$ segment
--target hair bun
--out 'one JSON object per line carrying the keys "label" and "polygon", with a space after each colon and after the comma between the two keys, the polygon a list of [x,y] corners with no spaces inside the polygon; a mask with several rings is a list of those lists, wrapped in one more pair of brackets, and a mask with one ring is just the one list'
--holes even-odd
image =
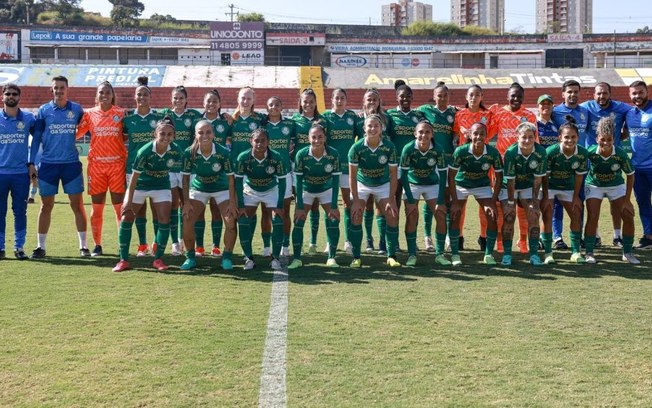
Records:
{"label": "hair bun", "polygon": [[575,118],[572,115],[568,114],[570,115],[566,115],[564,118],[566,122],[572,124],[576,124],[577,122]]}
{"label": "hair bun", "polygon": [[147,86],[148,84],[148,77],[145,76],[141,76],[137,78],[137,82],[139,86]]}

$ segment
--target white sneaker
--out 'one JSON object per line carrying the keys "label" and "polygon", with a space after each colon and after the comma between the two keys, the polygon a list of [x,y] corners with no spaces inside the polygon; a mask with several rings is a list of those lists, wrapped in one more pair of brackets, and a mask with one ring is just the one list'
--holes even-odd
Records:
{"label": "white sneaker", "polygon": [[585,262],[588,264],[595,264],[598,262],[592,253],[588,253],[586,254],[585,255]]}
{"label": "white sneaker", "polygon": [[273,258],[271,262],[271,268],[278,271],[283,269],[281,262],[278,260],[279,259]]}
{"label": "white sneaker", "polygon": [[174,243],[172,244],[171,255],[175,256],[179,256],[183,254],[183,252],[180,243]]}
{"label": "white sneaker", "polygon": [[445,251],[449,252],[451,251],[450,240],[449,236],[447,235],[445,239]]}
{"label": "white sneaker", "polygon": [[350,241],[345,241],[344,249],[347,254],[351,255],[353,254],[352,249],[352,245]]}
{"label": "white sneaker", "polygon": [[323,251],[324,254],[328,254],[330,249],[330,244],[328,243],[326,243],[325,249]]}
{"label": "white sneaker", "polygon": [[433,237],[427,236],[425,237],[424,238],[424,242],[425,250],[431,252],[435,250],[434,244],[432,238]]}
{"label": "white sneaker", "polygon": [[267,257],[273,256],[272,255],[272,251],[271,247],[264,247],[262,256]]}
{"label": "white sneaker", "polygon": [[281,251],[280,255],[284,257],[288,257],[290,254],[289,247],[284,246],[284,247],[281,248]]}
{"label": "white sneaker", "polygon": [[245,263],[243,269],[246,270],[250,270],[254,269],[255,265],[255,264],[254,260],[247,257],[245,257]]}
{"label": "white sneaker", "polygon": [[624,253],[622,257],[622,260],[627,262],[630,264],[640,264],[641,262],[631,253]]}

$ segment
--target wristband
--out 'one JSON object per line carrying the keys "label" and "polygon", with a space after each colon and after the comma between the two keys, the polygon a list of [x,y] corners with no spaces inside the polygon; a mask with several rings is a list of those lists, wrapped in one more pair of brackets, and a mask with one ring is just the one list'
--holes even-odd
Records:
{"label": "wristband", "polygon": [[509,201],[508,199],[507,204],[510,205],[514,205],[515,203],[515,201]]}

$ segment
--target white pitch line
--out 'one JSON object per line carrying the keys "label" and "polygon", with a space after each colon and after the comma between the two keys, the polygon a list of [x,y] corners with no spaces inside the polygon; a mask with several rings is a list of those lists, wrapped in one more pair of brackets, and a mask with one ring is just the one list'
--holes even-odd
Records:
{"label": "white pitch line", "polygon": [[286,377],[287,324],[288,298],[288,273],[286,268],[282,271],[275,271],[272,283],[271,301],[263,359],[259,399],[259,407],[287,408]]}

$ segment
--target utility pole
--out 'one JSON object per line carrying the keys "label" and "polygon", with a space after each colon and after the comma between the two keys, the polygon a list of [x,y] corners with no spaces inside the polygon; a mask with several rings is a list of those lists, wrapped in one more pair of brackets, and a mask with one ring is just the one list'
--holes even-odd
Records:
{"label": "utility pole", "polygon": [[227,7],[228,7],[232,10],[229,12],[224,14],[231,17],[230,18],[231,22],[235,21],[234,20],[234,16],[239,16],[239,12],[234,12],[233,10],[236,6],[233,4],[228,4]]}

